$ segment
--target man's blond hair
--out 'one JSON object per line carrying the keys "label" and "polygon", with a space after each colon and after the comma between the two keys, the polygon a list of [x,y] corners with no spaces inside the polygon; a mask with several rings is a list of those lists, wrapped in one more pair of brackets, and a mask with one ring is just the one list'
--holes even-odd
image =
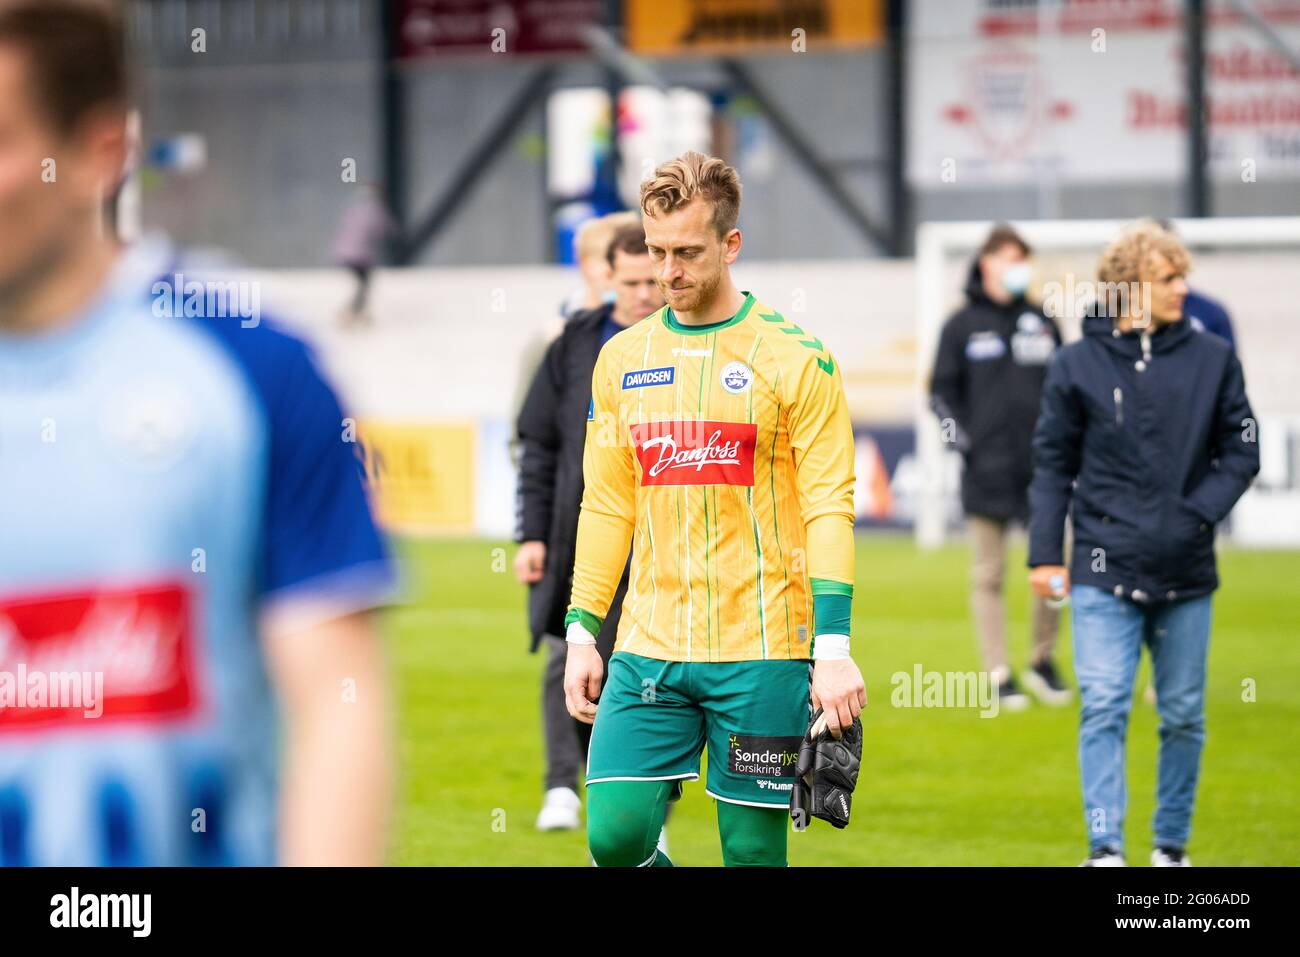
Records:
{"label": "man's blond hair", "polygon": [[682,208],[698,195],[713,206],[712,222],[720,238],[725,237],[737,224],[741,198],[741,185],[737,171],[722,160],[693,151],[689,151],[656,167],[653,176],[641,184],[640,203],[643,215],[654,217]]}
{"label": "man's blond hair", "polygon": [[1190,257],[1187,250],[1177,236],[1152,219],[1143,219],[1130,224],[1103,250],[1098,267],[1098,278],[1101,283],[1128,284],[1140,282],[1142,273],[1153,253],[1161,253],[1179,273],[1186,273],[1190,266]]}
{"label": "man's blond hair", "polygon": [[594,259],[605,260],[611,243],[616,233],[622,228],[628,226],[640,226],[640,217],[638,213],[629,211],[611,213],[588,220],[576,231],[574,242],[578,260]]}

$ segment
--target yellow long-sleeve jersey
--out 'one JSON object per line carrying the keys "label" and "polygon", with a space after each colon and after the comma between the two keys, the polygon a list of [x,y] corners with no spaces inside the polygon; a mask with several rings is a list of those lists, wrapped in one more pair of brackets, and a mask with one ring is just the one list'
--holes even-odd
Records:
{"label": "yellow long-sleeve jersey", "polygon": [[732,319],[708,326],[683,326],[667,307],[614,336],[602,349],[595,365],[584,455],[584,493],[578,530],[569,619],[594,632],[607,613],[632,545],[630,581],[617,632],[616,650],[672,661],[726,661],[809,658],[816,602],[816,634],[847,634],[853,579],[853,436],[839,367],[820,339],[747,294],[744,304]]}

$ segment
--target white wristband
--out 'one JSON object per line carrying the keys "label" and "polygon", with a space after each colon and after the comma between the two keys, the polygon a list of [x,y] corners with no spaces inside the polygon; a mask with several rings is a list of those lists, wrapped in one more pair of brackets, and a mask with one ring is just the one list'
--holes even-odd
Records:
{"label": "white wristband", "polygon": [[813,656],[813,660],[841,660],[850,658],[850,639],[848,635],[838,634],[823,634],[815,636]]}
{"label": "white wristband", "polygon": [[573,621],[569,625],[567,629],[565,638],[566,642],[577,645],[592,645],[596,644],[596,637],[592,635],[577,621]]}

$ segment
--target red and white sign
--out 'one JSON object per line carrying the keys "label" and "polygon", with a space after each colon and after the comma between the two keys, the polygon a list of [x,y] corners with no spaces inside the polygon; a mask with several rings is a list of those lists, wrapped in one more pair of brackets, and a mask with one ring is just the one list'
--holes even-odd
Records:
{"label": "red and white sign", "polygon": [[757,426],[751,423],[700,421],[663,421],[630,425],[630,432],[641,468],[641,485],[711,485],[720,484],[753,486],[753,465]]}
{"label": "red and white sign", "polygon": [[[0,729],[0,733],[54,726],[92,725],[118,719],[158,720],[189,715],[196,707],[190,593],[177,583],[0,599]],[[61,700],[72,690],[80,700]]]}
{"label": "red and white sign", "polygon": [[[1027,178],[1044,176],[1065,183],[1178,181],[1186,166],[1186,130],[1183,4],[1178,0],[1062,0],[1054,4],[1012,4],[991,0],[915,0],[909,54],[909,179],[920,188],[959,188],[997,183],[1022,185]],[[1210,0],[1207,17],[1205,73],[1209,171],[1216,180],[1248,182],[1300,178],[1300,73],[1223,0]],[[1251,0],[1257,11],[1292,48],[1300,48],[1300,0]]]}
{"label": "red and white sign", "polygon": [[605,23],[605,4],[602,0],[413,0],[398,0],[399,33],[402,58],[417,58],[447,53],[467,53],[485,55],[589,52],[585,29]]}

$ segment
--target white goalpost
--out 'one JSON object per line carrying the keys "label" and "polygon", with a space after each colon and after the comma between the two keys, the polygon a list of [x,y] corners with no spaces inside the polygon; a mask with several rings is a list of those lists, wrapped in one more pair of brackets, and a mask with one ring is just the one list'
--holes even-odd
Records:
{"label": "white goalpost", "polygon": [[[1300,547],[1300,389],[1296,385],[1300,363],[1300,216],[1190,219],[1174,219],[1171,224],[1192,253],[1191,286],[1223,302],[1232,317],[1254,412],[1259,422],[1261,475],[1233,513],[1233,538],[1238,544]],[[939,424],[929,407],[928,384],[942,323],[961,305],[960,294],[966,268],[992,226],[988,221],[923,223],[918,227],[916,246],[916,343],[918,356],[915,407],[916,456],[921,483],[915,527],[916,543],[929,550],[944,543],[953,511],[959,468],[955,453],[944,447]],[[1034,249],[1040,281],[1092,282],[1100,250],[1127,224],[1120,220],[1054,220],[1011,223]],[[1067,342],[1076,337],[1079,317],[1069,312],[1057,317]]]}

